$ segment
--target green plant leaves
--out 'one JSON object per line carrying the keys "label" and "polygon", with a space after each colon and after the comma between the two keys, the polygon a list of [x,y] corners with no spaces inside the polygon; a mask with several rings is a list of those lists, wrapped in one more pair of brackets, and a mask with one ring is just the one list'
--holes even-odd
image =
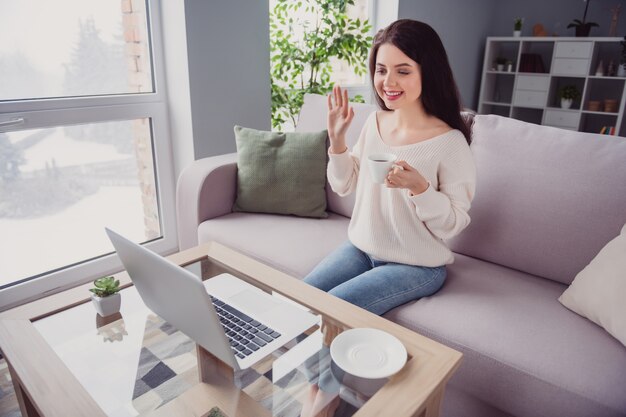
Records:
{"label": "green plant leaves", "polygon": [[104,297],[112,295],[120,291],[120,281],[111,276],[101,277],[94,281],[95,288],[88,289],[98,297]]}
{"label": "green plant leaves", "polygon": [[[332,90],[331,77],[332,71],[331,60],[345,61],[357,75],[364,75],[367,70],[366,62],[373,36],[363,36],[370,33],[372,28],[368,20],[350,19],[346,13],[346,5],[354,5],[354,0],[300,0],[292,3],[287,0],[277,0],[275,7],[270,12],[270,50],[272,101],[272,126],[279,129],[287,120],[295,126],[305,93],[327,94]],[[289,11],[304,10],[317,16],[316,21],[306,22]]]}

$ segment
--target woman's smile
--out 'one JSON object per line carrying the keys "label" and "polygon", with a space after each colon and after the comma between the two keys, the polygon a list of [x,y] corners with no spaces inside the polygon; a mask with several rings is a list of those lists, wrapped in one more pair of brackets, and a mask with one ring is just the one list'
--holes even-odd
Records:
{"label": "woman's smile", "polygon": [[385,99],[393,101],[399,99],[403,93],[402,91],[397,91],[385,90]]}

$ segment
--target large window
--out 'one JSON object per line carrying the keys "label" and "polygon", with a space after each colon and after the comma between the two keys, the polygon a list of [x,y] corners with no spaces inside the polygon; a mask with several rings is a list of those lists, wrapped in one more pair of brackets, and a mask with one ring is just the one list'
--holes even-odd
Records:
{"label": "large window", "polygon": [[159,252],[170,251],[176,247],[174,211],[174,186],[164,90],[157,0],[58,0],[51,2],[36,0],[0,0],[0,157],[0,309],[109,273],[120,266],[104,231],[108,227]]}

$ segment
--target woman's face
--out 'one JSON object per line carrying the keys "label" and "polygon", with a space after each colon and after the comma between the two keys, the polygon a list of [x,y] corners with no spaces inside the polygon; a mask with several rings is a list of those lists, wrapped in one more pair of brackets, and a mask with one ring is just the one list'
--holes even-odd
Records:
{"label": "woman's face", "polygon": [[376,67],[374,77],[374,84],[377,94],[381,97],[385,104],[391,111],[409,105],[413,105],[420,99],[422,88],[420,65],[407,56],[398,48],[392,44],[386,43],[379,47],[376,58]]}

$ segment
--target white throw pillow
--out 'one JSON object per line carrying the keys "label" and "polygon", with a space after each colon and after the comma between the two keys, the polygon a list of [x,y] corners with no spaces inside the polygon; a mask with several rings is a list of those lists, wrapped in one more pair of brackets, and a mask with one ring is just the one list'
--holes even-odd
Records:
{"label": "white throw pillow", "polygon": [[626,223],[618,236],[609,242],[605,246],[591,262],[579,273],[566,291],[559,297],[559,301],[567,308],[592,321],[599,325],[626,346]]}

